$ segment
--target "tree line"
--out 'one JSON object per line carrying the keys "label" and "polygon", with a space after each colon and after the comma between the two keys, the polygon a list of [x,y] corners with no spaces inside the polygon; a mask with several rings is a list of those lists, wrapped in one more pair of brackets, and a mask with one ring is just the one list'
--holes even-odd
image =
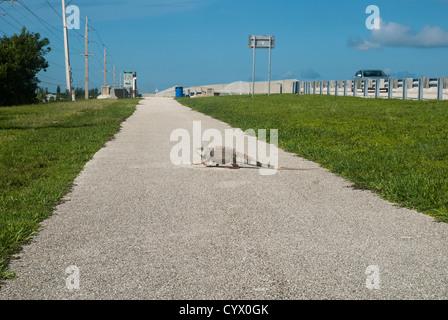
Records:
{"label": "tree line", "polygon": [[[39,33],[33,33],[27,30],[23,27],[20,34],[14,34],[12,37],[4,36],[0,39],[0,106],[4,106],[30,104],[46,102],[50,102],[48,88],[39,87],[40,82],[37,76],[39,72],[44,71],[50,66],[45,57],[51,50],[49,46],[50,42],[46,37],[42,39]],[[62,92],[59,85],[56,94],[50,96],[54,101],[67,100],[67,94]],[[75,97],[83,99],[85,95],[83,88],[75,88]],[[98,89],[91,89],[88,96],[95,97],[98,95]]]}
{"label": "tree line", "polygon": [[[58,84],[56,92],[50,92],[47,87],[38,87],[36,97],[38,103],[45,103],[63,101],[67,101],[68,99],[67,94],[62,92],[60,86]],[[76,100],[80,100],[85,99],[85,89],[78,87],[74,88]],[[96,98],[99,94],[98,88],[94,88],[89,90],[89,98]]]}

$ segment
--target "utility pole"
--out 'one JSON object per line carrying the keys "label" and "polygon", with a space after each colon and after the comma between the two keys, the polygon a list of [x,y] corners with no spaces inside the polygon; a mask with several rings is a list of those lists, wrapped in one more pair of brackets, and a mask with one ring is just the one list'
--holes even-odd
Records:
{"label": "utility pole", "polygon": [[116,86],[116,69],[114,64],[113,69],[113,87],[115,90]]}
{"label": "utility pole", "polygon": [[86,15],[85,34],[85,53],[79,55],[84,55],[85,57],[85,99],[88,100],[89,98],[89,56],[93,55],[95,54],[89,54],[88,47],[89,42],[88,37],[89,30],[88,27],[88,18]]}
{"label": "utility pole", "polygon": [[107,86],[107,74],[106,59],[106,46],[104,49],[104,72],[103,70],[104,74],[104,86]]}
{"label": "utility pole", "polygon": [[269,61],[268,78],[268,96],[270,96],[271,90],[271,60],[272,42],[272,36],[270,36],[269,39]]}
{"label": "utility pole", "polygon": [[68,33],[67,27],[66,12],[65,4],[65,0],[62,0],[62,13],[63,21],[64,41],[65,57],[66,79],[66,87],[67,99],[70,100],[72,99],[71,80],[71,71],[69,55]]}
{"label": "utility pole", "polygon": [[256,47],[255,42],[254,40],[253,53],[253,75],[252,79],[253,77],[252,86],[252,97],[254,97],[255,93],[255,63],[256,51]]}
{"label": "utility pole", "polygon": [[137,79],[137,72],[134,72],[133,77],[133,94],[134,94],[133,98],[139,97],[138,96]]}
{"label": "utility pole", "polygon": [[88,41],[88,31],[89,33],[88,26],[88,17],[86,16],[85,35],[85,99],[88,100],[89,98],[89,64]]}

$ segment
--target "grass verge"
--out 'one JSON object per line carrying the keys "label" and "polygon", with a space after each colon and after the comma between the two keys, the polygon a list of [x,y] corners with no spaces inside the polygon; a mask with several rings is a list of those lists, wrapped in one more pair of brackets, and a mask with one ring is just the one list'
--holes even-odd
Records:
{"label": "grass verge", "polygon": [[14,273],[7,270],[10,259],[37,231],[40,223],[51,215],[54,208],[69,190],[74,180],[94,154],[118,131],[122,122],[134,112],[139,99],[127,99],[125,100],[95,100],[0,108],[0,279],[15,277]]}
{"label": "grass verge", "polygon": [[313,161],[353,182],[357,188],[372,190],[388,200],[401,205],[430,215],[441,221],[448,222],[448,101],[422,101],[371,99],[353,97],[277,95],[252,97],[244,96],[207,97],[195,99],[183,98],[176,99],[182,104],[241,129],[279,129],[279,147]]}

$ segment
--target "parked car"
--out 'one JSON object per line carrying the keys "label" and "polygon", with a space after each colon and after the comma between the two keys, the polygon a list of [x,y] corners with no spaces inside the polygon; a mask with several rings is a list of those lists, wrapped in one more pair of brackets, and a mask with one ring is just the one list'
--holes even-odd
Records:
{"label": "parked car", "polygon": [[[384,88],[380,88],[380,90],[382,89],[386,91],[387,93],[388,89],[388,83],[389,75],[387,75],[384,71],[380,70],[361,70],[357,72],[353,78],[353,80],[361,80],[361,87],[358,89],[363,89],[364,84],[363,80],[385,80],[384,83]],[[367,88],[370,90],[374,90],[375,89],[376,81],[372,81],[372,87]],[[354,85],[352,82],[352,92],[353,90]]]}

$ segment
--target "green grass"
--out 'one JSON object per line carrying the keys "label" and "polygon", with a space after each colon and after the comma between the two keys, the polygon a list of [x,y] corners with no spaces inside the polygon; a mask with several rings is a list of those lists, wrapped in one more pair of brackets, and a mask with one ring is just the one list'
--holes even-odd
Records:
{"label": "green grass", "polygon": [[129,99],[125,100],[96,100],[55,103],[44,105],[21,106],[0,108],[0,279],[13,277],[14,273],[7,270],[11,256],[19,251],[21,247],[36,233],[41,222],[50,216],[54,208],[69,190],[73,181],[93,155],[118,131],[122,122],[134,112],[139,99]]}
{"label": "green grass", "polygon": [[448,222],[448,101],[414,101],[371,99],[352,97],[318,96],[273,95],[269,96],[235,96],[200,98],[193,99],[185,98],[177,99],[180,103],[241,129],[279,129],[279,147],[313,161],[353,182],[355,187],[374,191],[389,201],[426,213],[441,221]]}

